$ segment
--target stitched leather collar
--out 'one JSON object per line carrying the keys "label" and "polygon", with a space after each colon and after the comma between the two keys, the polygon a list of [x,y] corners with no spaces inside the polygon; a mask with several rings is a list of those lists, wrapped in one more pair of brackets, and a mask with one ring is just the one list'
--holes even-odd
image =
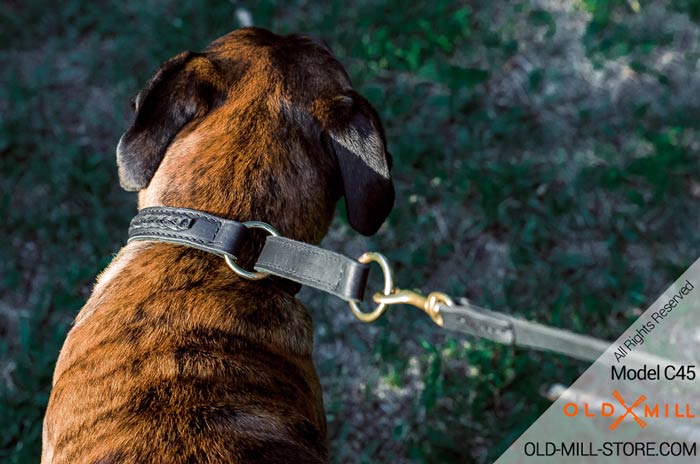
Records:
{"label": "stitched leather collar", "polygon": [[[337,253],[309,244],[278,236],[268,236],[254,267],[256,271],[269,275],[271,280],[291,294],[295,294],[299,288],[298,284],[314,287],[348,301],[362,301],[369,271],[369,266]],[[243,224],[191,209],[166,207],[143,208],[131,222],[129,230],[129,241],[142,240],[169,242],[196,248],[235,260],[236,255],[240,250],[247,236],[247,227]]]}
{"label": "stitched leather collar", "polygon": [[[128,242],[137,241],[158,241],[183,245],[209,252],[223,257],[227,255],[235,259],[248,236],[248,229],[239,222],[221,218],[204,212],[185,208],[161,207],[149,207],[140,210],[130,223]],[[283,290],[294,296],[300,289],[300,284],[289,280],[272,276],[271,281]]]}
{"label": "stitched leather collar", "polygon": [[150,207],[140,210],[130,223],[128,241],[148,240],[175,243],[196,248],[222,256],[227,255],[234,259],[239,252],[248,234],[248,229],[239,222],[220,218],[200,211],[182,208],[158,207]]}

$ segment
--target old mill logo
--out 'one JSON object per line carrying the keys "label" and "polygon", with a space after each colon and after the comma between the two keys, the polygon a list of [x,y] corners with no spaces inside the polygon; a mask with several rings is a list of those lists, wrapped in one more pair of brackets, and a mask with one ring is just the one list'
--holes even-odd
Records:
{"label": "old mill logo", "polygon": [[652,418],[664,418],[691,419],[697,417],[692,412],[689,404],[667,403],[646,403],[647,399],[646,395],[639,395],[632,404],[627,402],[615,388],[612,395],[616,402],[601,402],[599,411],[588,403],[578,404],[571,402],[564,404],[563,413],[568,417],[575,417],[582,413],[584,417],[615,417],[614,421],[610,424],[609,429],[614,430],[626,419],[633,420],[643,430],[647,425],[647,421]]}

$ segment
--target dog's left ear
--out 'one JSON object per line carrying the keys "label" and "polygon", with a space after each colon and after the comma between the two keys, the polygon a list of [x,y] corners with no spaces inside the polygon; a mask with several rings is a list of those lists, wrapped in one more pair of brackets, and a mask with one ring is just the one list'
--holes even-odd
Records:
{"label": "dog's left ear", "polygon": [[384,130],[376,111],[365,98],[351,90],[346,94],[334,97],[330,102],[326,101],[316,107],[324,129],[326,147],[336,156],[342,182],[349,224],[356,230],[365,235],[371,235],[376,232],[389,214],[394,204],[395,193],[390,171],[392,167],[392,159],[387,150]]}
{"label": "dog's left ear", "polygon": [[177,134],[192,120],[203,115],[218,104],[223,94],[217,71],[214,66],[202,53],[183,52],[162,64],[146,86],[135,99],[135,118],[133,123],[122,136],[117,147],[117,159],[121,187],[129,191],[137,191],[146,187],[160,164],[168,147]]}

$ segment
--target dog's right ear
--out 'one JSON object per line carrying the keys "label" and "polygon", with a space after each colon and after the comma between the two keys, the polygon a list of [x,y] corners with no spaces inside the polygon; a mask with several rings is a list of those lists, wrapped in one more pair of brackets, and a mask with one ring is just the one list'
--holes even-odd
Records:
{"label": "dog's right ear", "polygon": [[224,94],[218,73],[214,65],[202,53],[184,52],[162,64],[143,90],[137,96],[134,103],[135,117],[134,121],[121,138],[117,147],[117,159],[120,183],[126,191],[139,191],[147,186],[161,162],[168,146],[185,125],[194,119],[203,115],[220,102]]}

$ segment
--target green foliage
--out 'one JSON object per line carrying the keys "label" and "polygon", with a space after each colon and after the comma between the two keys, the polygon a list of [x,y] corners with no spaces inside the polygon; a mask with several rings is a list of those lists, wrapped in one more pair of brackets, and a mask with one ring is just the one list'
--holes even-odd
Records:
{"label": "green foliage", "polygon": [[[675,30],[644,26],[661,14],[674,14],[698,23],[700,3],[693,0],[673,0],[665,10],[653,2],[584,0],[581,11],[568,11],[586,21],[580,43],[597,71],[615,65],[656,86],[622,106],[611,94],[564,96],[574,83],[563,68],[544,59],[526,67],[521,60],[570,33],[556,13],[521,2],[416,2],[404,7],[389,1],[312,4],[268,0],[248,6],[256,23],[279,32],[304,31],[323,36],[346,65],[357,88],[377,107],[386,126],[399,196],[388,225],[371,243],[390,257],[402,287],[423,286],[468,296],[478,303],[582,332],[613,338],[634,318],[633,307],[645,305],[696,257],[697,158],[698,102],[679,97],[683,84],[670,68],[660,67],[654,56],[679,42]],[[0,153],[0,209],[4,232],[0,252],[0,461],[14,463],[36,462],[40,451],[41,419],[48,396],[53,366],[69,324],[89,293],[93,280],[123,243],[136,199],[118,189],[113,149],[129,117],[128,102],[160,62],[185,49],[195,50],[236,26],[231,2],[82,2],[70,0],[56,8],[41,0],[29,0],[0,12]],[[354,443],[356,432],[346,420],[354,411],[332,385],[328,413],[334,462],[390,462],[398,456],[415,463],[491,462],[550,404],[538,394],[544,385],[572,382],[585,365],[551,355],[516,350],[439,332],[423,316],[410,311],[382,320],[370,343],[363,337],[365,326],[323,335],[320,341],[344,338],[344,347],[377,367],[373,378],[349,380],[363,385],[366,404],[381,402],[375,387],[412,389],[397,411],[400,421],[369,442]],[[343,377],[337,361],[319,364],[321,378]],[[320,306],[312,308],[318,320],[326,316]],[[689,63],[699,58],[694,50],[683,58]]]}

